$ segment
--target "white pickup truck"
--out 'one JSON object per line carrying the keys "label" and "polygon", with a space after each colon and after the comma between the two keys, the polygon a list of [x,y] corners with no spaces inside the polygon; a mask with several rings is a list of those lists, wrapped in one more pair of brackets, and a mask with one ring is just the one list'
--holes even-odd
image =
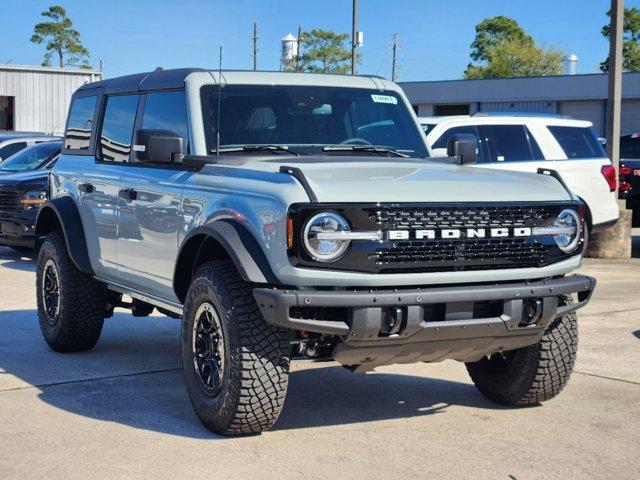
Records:
{"label": "white pickup truck", "polygon": [[471,116],[425,117],[419,118],[433,156],[446,156],[447,143],[454,134],[473,134],[478,138],[477,167],[536,172],[539,168],[552,169],[558,172],[571,191],[586,203],[588,210],[587,222],[590,230],[603,229],[615,223],[619,215],[619,209],[615,196],[616,178],[615,171],[593,131],[591,122],[555,116],[530,114],[524,115],[479,113]]}

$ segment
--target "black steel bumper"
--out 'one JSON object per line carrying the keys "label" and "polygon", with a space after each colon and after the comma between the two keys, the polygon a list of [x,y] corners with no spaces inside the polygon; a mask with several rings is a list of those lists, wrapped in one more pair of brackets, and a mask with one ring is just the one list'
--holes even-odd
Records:
{"label": "black steel bumper", "polygon": [[34,224],[35,219],[31,219],[27,222],[23,222],[14,220],[1,219],[0,222],[0,245],[4,245],[34,248],[35,243]]}
{"label": "black steel bumper", "polygon": [[[595,279],[580,274],[540,281],[472,286],[454,286],[405,290],[349,291],[284,290],[260,288],[254,290],[254,295],[267,323],[284,328],[343,336],[343,342],[337,345],[333,353],[335,360],[346,365],[360,365],[363,370],[386,364],[451,359],[463,361],[475,361],[491,353],[518,348],[538,342],[550,322],[557,317],[575,311],[587,303],[595,286]],[[343,307],[348,310],[344,320],[318,320],[291,315],[294,308],[299,312],[330,307]],[[392,335],[382,333],[385,316],[390,308],[401,312],[401,328]],[[499,303],[501,314],[484,318],[475,305],[487,302]],[[434,305],[440,306],[443,316],[437,321],[431,321],[425,313],[431,311]],[[577,294],[577,301],[570,303],[561,302],[565,295]],[[536,314],[533,322],[526,314],[536,305]]]}

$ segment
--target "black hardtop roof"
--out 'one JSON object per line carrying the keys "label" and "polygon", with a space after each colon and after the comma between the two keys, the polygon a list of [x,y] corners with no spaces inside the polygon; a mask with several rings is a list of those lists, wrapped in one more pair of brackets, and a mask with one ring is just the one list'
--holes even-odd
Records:
{"label": "black hardtop roof", "polygon": [[77,92],[82,92],[98,88],[103,88],[105,94],[132,92],[144,90],[153,90],[179,88],[183,87],[185,79],[190,73],[207,71],[200,68],[182,68],[180,69],[158,70],[107,79],[100,81],[85,84],[78,88]]}
{"label": "black hardtop roof", "polygon": [[[211,72],[212,70],[197,68],[181,68],[168,70],[158,69],[154,71],[128,75],[85,84],[78,88],[77,92],[85,92],[97,88],[103,88],[105,94],[112,94],[142,91],[168,89],[175,89],[184,87],[184,83],[187,76],[194,72]],[[223,72],[234,71],[240,70],[223,70]],[[364,77],[373,77],[370,75],[360,75]],[[372,76],[377,78],[383,78],[377,76]],[[292,73],[290,72],[280,72],[283,73]],[[299,73],[301,76],[305,73]]]}

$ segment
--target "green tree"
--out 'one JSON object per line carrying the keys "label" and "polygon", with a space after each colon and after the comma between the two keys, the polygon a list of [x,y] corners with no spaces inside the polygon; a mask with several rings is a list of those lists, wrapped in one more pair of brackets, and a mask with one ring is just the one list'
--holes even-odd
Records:
{"label": "green tree", "polygon": [[[346,74],[350,71],[351,63],[351,50],[349,42],[350,35],[346,33],[341,34],[331,31],[319,29],[314,29],[310,31],[302,33],[300,41],[299,54],[299,63],[301,71],[320,73],[325,73]],[[290,69],[296,68],[294,64]]]}
{"label": "green tree", "polygon": [[533,38],[528,35],[524,31],[515,20],[504,16],[495,16],[484,20],[476,25],[476,36],[471,46],[472,50],[471,55],[472,60],[478,62],[485,62],[490,59],[489,52],[505,40],[510,40],[517,41],[526,46],[535,44]]}
{"label": "green tree", "polygon": [[[623,34],[623,69],[626,71],[640,71],[640,9],[633,7],[624,9]],[[602,72],[607,72],[609,67],[609,56],[599,65]],[[602,35],[608,39],[610,35],[610,24],[606,24],[602,29]],[[610,11],[606,13],[610,17]]]}
{"label": "green tree", "polygon": [[42,16],[51,20],[39,23],[34,28],[34,33],[30,40],[37,44],[45,44],[46,51],[42,65],[50,67],[53,55],[57,55],[60,67],[71,66],[80,66],[84,68],[91,68],[88,62],[89,52],[82,44],[79,32],[73,28],[73,23],[67,16],[64,8],[57,5],[52,5],[48,10],[41,13]]}
{"label": "green tree", "polygon": [[469,65],[464,77],[469,79],[486,78],[496,78],[530,76],[540,76],[557,75],[562,73],[562,63],[563,51],[552,48],[541,48],[526,41],[515,39],[505,39],[485,51],[488,60],[482,64],[476,65]]}

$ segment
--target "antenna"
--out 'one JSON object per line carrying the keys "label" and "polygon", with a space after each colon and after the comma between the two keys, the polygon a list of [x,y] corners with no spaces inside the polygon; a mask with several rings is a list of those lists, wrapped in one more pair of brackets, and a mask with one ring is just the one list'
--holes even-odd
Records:
{"label": "antenna", "polygon": [[220,135],[221,113],[221,91],[222,69],[222,45],[219,48],[219,60],[218,81],[217,104],[217,115],[216,138],[216,156],[219,157],[220,141]]}

